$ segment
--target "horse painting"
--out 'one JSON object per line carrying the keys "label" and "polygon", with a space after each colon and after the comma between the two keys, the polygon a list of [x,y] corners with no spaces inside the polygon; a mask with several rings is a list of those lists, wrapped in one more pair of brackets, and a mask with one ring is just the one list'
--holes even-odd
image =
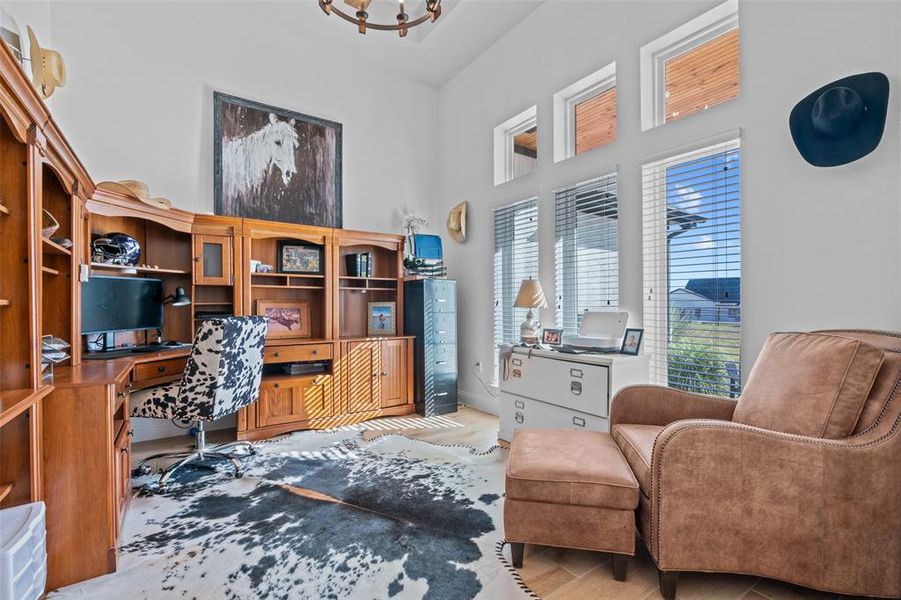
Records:
{"label": "horse painting", "polygon": [[336,123],[222,94],[216,93],[214,97],[215,109],[215,214],[333,227],[341,227],[341,125]]}

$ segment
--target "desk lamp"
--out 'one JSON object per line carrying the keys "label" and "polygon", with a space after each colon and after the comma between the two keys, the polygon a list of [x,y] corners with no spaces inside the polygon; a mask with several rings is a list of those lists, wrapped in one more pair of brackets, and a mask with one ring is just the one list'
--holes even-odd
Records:
{"label": "desk lamp", "polygon": [[539,280],[527,279],[522,281],[519,291],[514,303],[514,307],[528,309],[525,321],[521,325],[521,342],[528,344],[537,344],[539,340],[539,333],[541,326],[540,322],[534,320],[533,309],[538,308],[538,309],[547,307],[547,303]]}

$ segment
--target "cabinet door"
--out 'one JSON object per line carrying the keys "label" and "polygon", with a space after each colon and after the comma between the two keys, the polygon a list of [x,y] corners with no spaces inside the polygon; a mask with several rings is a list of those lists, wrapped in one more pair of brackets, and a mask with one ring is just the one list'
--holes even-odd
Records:
{"label": "cabinet door", "polygon": [[129,424],[126,422],[115,441],[113,448],[112,462],[114,475],[113,486],[115,513],[115,538],[118,539],[127,506],[131,496],[131,452]]}
{"label": "cabinet door", "polygon": [[406,359],[407,341],[403,339],[381,340],[381,363],[380,376],[381,408],[387,408],[407,404],[406,390],[407,370]]}
{"label": "cabinet door", "polygon": [[261,385],[260,398],[256,406],[258,426],[269,426],[303,422],[332,415],[332,383],[333,379],[331,375],[319,375],[321,376],[287,377],[265,382]]}
{"label": "cabinet door", "polygon": [[231,285],[233,281],[232,246],[232,238],[224,236],[197,235],[193,236],[194,249],[194,285]]}
{"label": "cabinet door", "polygon": [[380,406],[380,374],[381,350],[379,341],[364,341],[360,342],[348,342],[346,346],[348,355],[344,357],[346,373],[345,392],[347,396],[347,412],[352,413],[360,413],[378,410]]}

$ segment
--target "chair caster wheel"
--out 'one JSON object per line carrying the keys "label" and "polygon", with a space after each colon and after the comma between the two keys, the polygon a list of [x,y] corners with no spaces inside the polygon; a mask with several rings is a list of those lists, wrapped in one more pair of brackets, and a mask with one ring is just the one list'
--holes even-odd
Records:
{"label": "chair caster wheel", "polygon": [[235,473],[235,478],[238,479],[243,478],[245,473],[243,472],[245,471],[239,471]]}
{"label": "chair caster wheel", "polygon": [[144,476],[149,475],[153,472],[152,468],[147,464],[143,464],[136,468],[132,472],[132,477],[140,477]]}

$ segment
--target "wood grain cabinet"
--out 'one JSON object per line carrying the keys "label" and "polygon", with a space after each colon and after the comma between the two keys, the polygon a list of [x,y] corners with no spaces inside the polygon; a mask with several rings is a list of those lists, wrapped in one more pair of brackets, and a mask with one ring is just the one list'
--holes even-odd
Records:
{"label": "wood grain cabinet", "polygon": [[193,237],[194,260],[195,266],[193,270],[195,285],[230,285],[234,283],[232,248],[233,241],[231,237],[214,235],[195,235]]}
{"label": "wood grain cabinet", "polygon": [[301,429],[311,420],[326,418],[333,416],[333,377],[328,374],[313,376],[271,376],[266,378],[261,386],[259,400],[256,405],[256,421],[258,426],[264,427],[288,424],[296,424]]}
{"label": "wood grain cabinet", "polygon": [[[411,347],[410,338],[392,338],[380,340],[369,339],[344,342],[342,346],[342,390],[346,412],[352,415],[361,415],[390,409],[412,411],[412,388],[409,375]],[[404,414],[401,412],[387,412],[386,414]]]}
{"label": "wood grain cabinet", "polygon": [[392,339],[379,342],[381,359],[379,369],[380,391],[380,408],[388,408],[407,404],[409,400],[406,387],[408,366],[406,358],[408,343],[406,339]]}

